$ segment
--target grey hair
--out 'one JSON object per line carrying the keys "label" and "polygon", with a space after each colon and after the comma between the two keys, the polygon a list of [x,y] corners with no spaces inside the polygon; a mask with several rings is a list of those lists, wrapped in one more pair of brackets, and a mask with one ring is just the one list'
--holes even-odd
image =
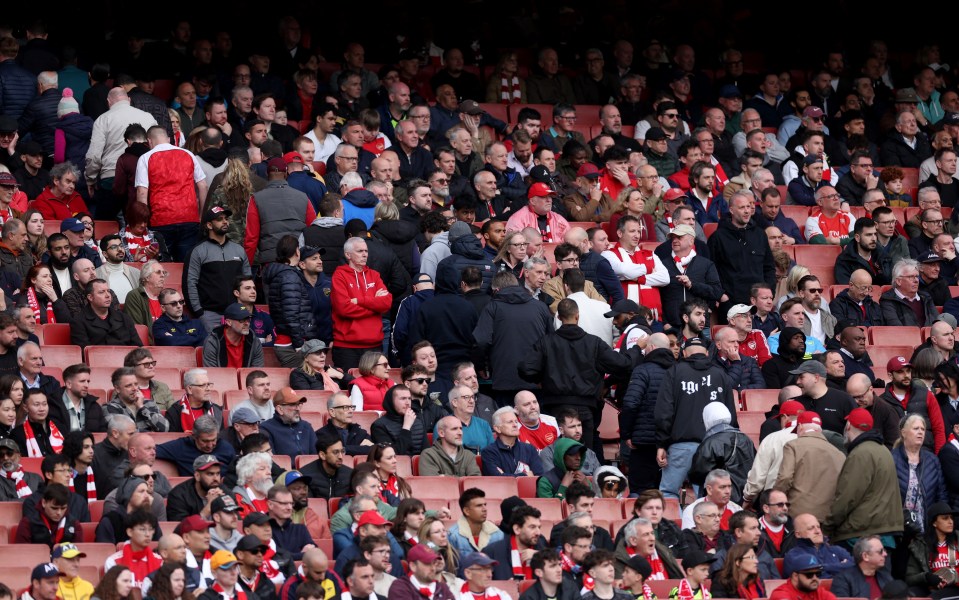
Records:
{"label": "grey hair", "polygon": [[704,485],[708,486],[722,479],[731,479],[731,475],[728,471],[721,469],[714,469],[708,473],[705,479]]}
{"label": "grey hair", "polygon": [[[729,206],[738,198],[742,198],[750,202],[755,202],[752,193],[753,192],[741,190],[733,193],[729,200]],[[676,209],[679,210],[679,208]]]}
{"label": "grey hair", "polygon": [[371,180],[366,186],[367,190],[375,193],[373,189],[380,188],[387,188],[386,183],[378,180]]}
{"label": "grey hair", "polygon": [[140,285],[144,284],[149,277],[160,267],[160,263],[156,260],[150,260],[143,264],[140,270]]}
{"label": "grey hair", "polygon": [[532,269],[534,266],[541,265],[545,265],[548,270],[549,266],[548,261],[544,258],[537,256],[533,256],[526,259],[524,263],[524,269],[528,271]]}
{"label": "grey hair", "polygon": [[509,406],[505,406],[495,411],[491,417],[492,423],[494,427],[499,425],[501,420],[503,416],[509,413],[516,414],[515,408]]}
{"label": "grey hair", "polygon": [[[25,224],[22,220],[15,218],[10,218],[4,222],[1,235],[3,239],[8,239],[10,235],[19,232],[20,227],[26,228]],[[5,171],[9,173],[9,170]]]}
{"label": "grey hair", "polygon": [[448,393],[448,398],[450,402],[454,401],[459,399],[461,395],[461,390],[466,390],[470,392],[473,391],[468,386],[460,384],[461,385],[454,385]]}
{"label": "grey hair", "polygon": [[242,85],[241,86],[237,86],[233,88],[232,93],[232,100],[236,100],[241,93],[248,92],[253,93],[253,89],[248,86]]}
{"label": "grey hair", "polygon": [[[263,464],[270,468],[272,464],[272,460],[269,454],[264,452],[255,452],[246,455],[239,459],[236,466],[237,478],[238,485],[244,486],[254,473],[259,465]],[[197,423],[200,423],[198,418]]]}
{"label": "grey hair", "polygon": [[878,541],[881,543],[880,537],[876,535],[871,535],[859,538],[852,549],[852,555],[857,565],[864,562],[863,554],[868,551],[868,544],[873,541]]}
{"label": "grey hair", "polygon": [[342,152],[347,149],[351,147],[352,145],[346,142],[341,142],[336,148],[334,152],[334,156],[338,158],[342,156]]}
{"label": "grey hair", "polygon": [[202,375],[207,375],[208,371],[206,369],[198,368],[187,370],[187,372],[183,374],[183,382],[185,386],[189,386],[196,385],[197,378]]}
{"label": "grey hair", "polygon": [[348,190],[356,189],[364,187],[363,186],[362,178],[358,172],[354,171],[349,171],[341,177],[340,186],[341,190],[345,185]]}
{"label": "grey hair", "polygon": [[347,510],[351,516],[354,522],[358,520],[358,516],[370,509],[362,509],[361,504],[365,502],[371,502],[376,503],[376,499],[374,497],[366,495],[357,495],[353,497]]}
{"label": "grey hair", "polygon": [[351,237],[344,243],[343,250],[344,254],[351,253],[355,251],[355,247],[360,240],[365,243],[366,239],[359,237]]}
{"label": "grey hair", "polygon": [[328,412],[331,411],[337,399],[344,397],[348,398],[349,396],[344,392],[340,391],[335,393],[328,398],[327,405]]}
{"label": "grey hair", "polygon": [[624,529],[624,535],[627,540],[631,537],[635,537],[637,534],[637,530],[639,526],[644,525],[653,526],[651,521],[642,517],[637,517],[627,524]]}
{"label": "grey hair", "polygon": [[134,420],[127,415],[123,414],[111,414],[106,417],[107,432],[119,431],[131,425],[135,425]]}
{"label": "grey hair", "polygon": [[693,515],[694,517],[698,516],[702,514],[707,510],[713,507],[718,507],[715,503],[708,501],[704,501],[699,503],[694,506],[693,511]]}
{"label": "grey hair", "polygon": [[45,87],[58,87],[58,73],[55,71],[42,71],[37,77],[37,82],[41,85]]}
{"label": "grey hair", "polygon": [[23,343],[17,351],[17,359],[22,360],[26,355],[27,350],[35,348],[37,350],[42,352],[40,347],[36,342],[28,341]]}
{"label": "grey hair", "polygon": [[754,184],[761,178],[767,175],[773,176],[772,175],[771,171],[763,167],[759,168],[753,175],[751,179],[751,183]]}
{"label": "grey hair", "polygon": [[53,166],[50,171],[50,176],[54,179],[62,179],[66,174],[71,173],[78,179],[80,178],[80,173],[78,168],[70,161],[66,161]]}
{"label": "grey hair", "polygon": [[910,258],[904,258],[895,263],[892,270],[892,277],[894,280],[902,276],[903,272],[908,269],[914,269],[918,271],[918,261]]}
{"label": "grey hair", "polygon": [[576,522],[575,521],[583,517],[588,517],[592,518],[590,514],[584,511],[578,511],[570,514],[565,521],[567,526],[572,525]]}
{"label": "grey hair", "polygon": [[[934,187],[930,186],[931,187],[920,188],[917,195],[917,202],[921,202],[926,201],[925,197],[934,194],[939,197],[939,191]],[[941,195],[940,200],[941,202]]]}
{"label": "grey hair", "polygon": [[205,415],[195,420],[194,425],[193,436],[197,437],[201,435],[212,433],[218,433],[221,424],[211,415]]}

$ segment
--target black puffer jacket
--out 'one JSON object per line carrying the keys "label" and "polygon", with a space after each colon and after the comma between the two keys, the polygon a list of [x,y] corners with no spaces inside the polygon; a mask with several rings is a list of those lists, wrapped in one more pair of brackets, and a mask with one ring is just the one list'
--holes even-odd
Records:
{"label": "black puffer jacket", "polygon": [[374,422],[371,427],[371,436],[374,443],[390,444],[395,450],[397,454],[412,456],[419,455],[422,450],[427,447],[426,438],[426,431],[422,420],[418,415],[410,429],[403,429],[403,423],[404,417],[396,412],[393,400],[394,387],[389,389],[384,397],[383,404],[385,414]]}
{"label": "black puffer jacket", "polygon": [[342,249],[346,239],[342,219],[334,217],[318,217],[303,231],[302,236],[304,245],[312,246],[324,249],[323,262],[323,270],[326,275],[332,277],[333,273],[338,266],[344,263],[343,253]]}
{"label": "black puffer jacket", "polygon": [[[553,329],[553,318],[545,304],[533,298],[523,286],[510,286],[496,293],[481,315],[473,333],[479,352],[488,357],[493,381],[492,386],[494,390],[509,390],[532,389],[536,386],[518,376],[517,365],[528,356],[536,342]],[[444,259],[440,266],[448,260]]]}
{"label": "black puffer jacket", "polygon": [[[883,325],[883,319],[880,305],[869,294],[864,298],[862,307],[850,297],[847,289],[842,291],[829,303],[830,311],[838,321],[847,320],[857,325],[870,326]],[[865,316],[861,310],[865,308]]]}
{"label": "black puffer jacket", "polygon": [[45,91],[39,96],[34,98],[27,106],[19,119],[18,125],[21,138],[29,133],[35,141],[41,145],[45,155],[51,156],[54,151],[54,131],[58,121],[57,108],[61,98],[61,90],[53,88]]}
{"label": "black puffer jacket", "polygon": [[419,232],[417,226],[407,221],[398,220],[396,221],[376,221],[369,230],[370,234],[390,247],[411,276],[414,277],[418,273],[419,259],[419,251],[414,240]]}
{"label": "black puffer jacket", "polygon": [[741,505],[743,491],[749,472],[755,459],[756,449],[748,436],[730,425],[723,423],[711,428],[694,454],[688,476],[691,482],[697,485],[703,485],[707,474],[714,469],[721,469],[729,471],[733,486],[731,501]]}
{"label": "black puffer jacket", "polygon": [[0,113],[18,119],[36,95],[36,78],[33,74],[19,66],[13,58],[0,62]]}
{"label": "black puffer jacket", "polygon": [[619,416],[619,421],[621,438],[631,440],[634,445],[652,445],[656,443],[656,430],[654,413],[660,385],[667,369],[673,366],[676,362],[671,350],[667,348],[657,348],[649,353],[642,364],[633,369],[631,377],[623,399],[623,409]]}
{"label": "black puffer jacket", "polygon": [[268,289],[268,299],[270,316],[274,321],[277,334],[284,334],[291,337],[294,348],[299,348],[306,340],[316,338],[316,325],[309,295],[310,287],[299,269],[285,264],[275,262],[267,264],[263,271],[263,281]]}
{"label": "black puffer jacket", "polygon": [[879,286],[891,283],[892,259],[889,254],[880,254],[876,249],[872,253],[873,262],[868,261],[860,256],[857,243],[853,238],[843,249],[836,261],[835,268],[835,275],[836,283],[842,285],[848,285],[852,273],[859,269],[865,270],[871,275],[873,284]]}
{"label": "black puffer jacket", "polygon": [[479,241],[473,234],[462,236],[450,242],[451,255],[445,258],[437,265],[436,280],[444,279],[454,289],[459,289],[462,270],[467,267],[474,266],[478,268],[483,278],[481,290],[486,293],[490,293],[492,279],[497,271],[492,262],[486,255]]}

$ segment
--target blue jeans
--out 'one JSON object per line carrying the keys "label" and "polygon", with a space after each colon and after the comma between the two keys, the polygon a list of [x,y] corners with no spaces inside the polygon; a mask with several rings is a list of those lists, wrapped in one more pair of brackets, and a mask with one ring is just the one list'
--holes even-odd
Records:
{"label": "blue jeans", "polygon": [[667,452],[668,464],[663,470],[659,489],[666,498],[677,498],[691,466],[692,459],[699,445],[697,442],[682,442],[671,444]]}
{"label": "blue jeans", "polygon": [[185,258],[200,240],[198,223],[178,223],[174,224],[154,227],[152,229],[162,235],[172,256],[174,262],[183,262]]}

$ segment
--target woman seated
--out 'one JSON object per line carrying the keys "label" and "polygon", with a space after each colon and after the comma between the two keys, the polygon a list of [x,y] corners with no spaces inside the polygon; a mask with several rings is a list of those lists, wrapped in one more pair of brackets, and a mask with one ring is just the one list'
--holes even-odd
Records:
{"label": "woman seated", "polygon": [[411,488],[407,482],[397,474],[398,466],[397,453],[391,446],[383,444],[374,445],[367,458],[367,462],[375,466],[374,472],[380,481],[380,495],[382,500],[392,506],[399,506],[401,501],[411,497]]}
{"label": "woman seated", "polygon": [[520,280],[523,272],[523,267],[527,257],[527,249],[529,244],[522,232],[514,232],[508,234],[501,244],[500,249],[494,258],[493,262],[497,272],[509,270]]}
{"label": "woman seated", "polygon": [[389,377],[389,363],[387,357],[379,352],[372,351],[362,354],[358,367],[360,376],[352,380],[352,387],[350,398],[357,410],[366,411],[376,410],[380,411],[384,410],[384,398],[388,390],[394,386],[394,382]]}
{"label": "woman seated", "polygon": [[746,600],[754,600],[767,597],[764,584],[759,574],[758,567],[759,563],[755,547],[751,544],[739,543],[734,545],[728,550],[726,560],[723,566],[713,577],[710,592],[714,598],[740,598]]}
{"label": "woman seated", "polygon": [[320,340],[313,339],[305,342],[300,350],[303,360],[302,365],[291,372],[290,377],[290,386],[295,390],[317,390],[334,392],[349,389],[354,377],[326,364],[328,347]]}

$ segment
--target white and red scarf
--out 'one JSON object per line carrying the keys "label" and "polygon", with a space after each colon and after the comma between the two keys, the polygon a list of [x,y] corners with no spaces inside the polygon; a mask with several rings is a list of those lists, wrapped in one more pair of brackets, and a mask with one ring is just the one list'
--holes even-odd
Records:
{"label": "white and red scarf", "polygon": [[[96,502],[97,498],[95,480],[93,473],[92,466],[88,466],[85,472],[86,482],[86,497],[89,503]],[[80,473],[74,469],[70,478],[69,487],[70,491],[76,492],[74,480]]]}
{"label": "white and red scarf", "polygon": [[671,253],[676,267],[680,274],[685,275],[687,268],[690,263],[696,256],[695,249],[691,249],[689,253],[686,257],[679,257],[674,254],[676,253]]}
{"label": "white and red scarf", "polygon": [[55,528],[42,512],[42,508],[40,516],[43,523],[50,533],[53,546],[62,542],[64,537],[66,521],[66,515],[57,523]]}
{"label": "white and red scarf", "polygon": [[[193,409],[190,404],[188,396],[185,391],[179,402],[181,406],[181,410],[180,421],[183,432],[187,433],[192,432],[194,424],[197,419]],[[211,405],[209,410],[205,414],[210,416],[214,416],[214,412]]]}
{"label": "white and red scarf", "polygon": [[247,595],[238,584],[234,586],[234,595],[232,596],[225,591],[219,583],[214,583],[211,589],[219,594],[223,598],[226,600],[233,600],[234,596],[238,600],[247,600]]}
{"label": "white and red scarf", "polygon": [[692,589],[691,585],[688,580],[684,578],[679,582],[678,589],[677,600],[693,600],[697,598],[697,594],[701,594],[700,598],[703,600],[709,600],[711,597],[705,586],[701,586],[699,590],[695,592]]}
{"label": "white and red scarf", "polygon": [[508,79],[505,77],[501,76],[500,93],[500,104],[519,104],[522,98],[519,78],[515,75]]}
{"label": "white and red scarf", "polygon": [[[27,298],[28,304],[33,313],[36,324],[41,324],[41,308],[34,288],[30,286],[27,290]],[[53,309],[53,303],[48,300],[45,307],[46,317],[46,323],[56,323],[56,321]]]}
{"label": "white and red scarf", "polygon": [[510,537],[510,545],[511,551],[510,555],[512,568],[513,577],[525,580],[533,580],[533,575],[531,567],[522,561],[520,555],[516,535]]}
{"label": "white and red scarf", "polygon": [[135,583],[138,588],[150,573],[154,572],[162,566],[163,562],[162,558],[152,550],[149,546],[140,551],[133,551],[129,541],[123,545],[121,550],[122,554],[120,561],[117,562],[133,571]]}
{"label": "white and red scarf", "polygon": [[285,577],[279,569],[278,563],[273,559],[276,554],[276,542],[272,538],[264,555],[264,560],[259,570],[271,580],[274,584],[279,585],[285,581]]}
{"label": "white and red scarf", "polygon": [[399,493],[398,480],[395,474],[391,474],[387,480],[380,480],[380,487],[381,497],[386,503],[386,499],[382,493],[385,492],[389,492],[395,497],[399,498]]}
{"label": "white and red scarf", "polygon": [[[41,451],[34,432],[29,420],[25,420],[23,424],[28,457],[44,457]],[[60,454],[62,450],[64,439],[53,421],[49,421],[50,430],[49,441],[52,449],[55,454]]]}
{"label": "white and red scarf", "polygon": [[582,573],[582,581],[583,585],[581,589],[581,594],[585,594],[593,589],[595,583],[592,577],[587,573],[582,571],[582,567],[574,562],[565,552],[560,551],[561,567],[564,572],[568,572],[574,575]]}
{"label": "white and red scarf", "polygon": [[419,544],[417,537],[412,535],[408,531],[404,531],[404,540],[410,543],[411,548]]}
{"label": "white and red scarf", "polygon": [[8,479],[14,480],[16,492],[18,498],[24,498],[30,496],[33,492],[30,487],[26,483],[22,466],[18,466],[17,470],[9,471],[1,470],[2,474]]}
{"label": "white and red scarf", "polygon": [[497,593],[490,593],[488,589],[481,593],[470,592],[469,583],[464,583],[461,589],[460,598],[469,598],[470,594],[474,600],[503,600],[503,597]]}

